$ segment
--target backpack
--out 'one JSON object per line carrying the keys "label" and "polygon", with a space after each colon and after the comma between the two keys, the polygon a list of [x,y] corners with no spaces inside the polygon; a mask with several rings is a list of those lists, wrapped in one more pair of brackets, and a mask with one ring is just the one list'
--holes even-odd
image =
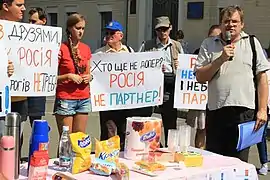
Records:
{"label": "backpack", "polygon": [[[257,54],[254,40],[255,36],[256,35],[250,35],[249,38],[250,43],[253,56],[252,54],[252,64],[253,80],[255,88],[255,113],[254,115],[256,119],[256,114],[258,110],[258,98],[257,85],[258,83],[256,77],[256,70]],[[269,108],[267,105],[267,112],[269,112]]]}
{"label": "backpack", "polygon": [[130,53],[132,52],[131,48],[129,47],[131,46],[126,45],[127,48]]}

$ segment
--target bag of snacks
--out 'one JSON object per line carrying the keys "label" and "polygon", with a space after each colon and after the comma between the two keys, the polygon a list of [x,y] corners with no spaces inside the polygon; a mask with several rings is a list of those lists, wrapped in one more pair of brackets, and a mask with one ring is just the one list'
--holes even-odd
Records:
{"label": "bag of snacks", "polygon": [[70,134],[70,138],[72,147],[73,154],[72,161],[71,173],[74,174],[76,174],[85,171],[89,169],[91,165],[91,156],[90,158],[91,152],[91,140],[90,136],[81,132],[76,132],[78,133],[74,133]]}
{"label": "bag of snacks", "polygon": [[95,157],[100,159],[103,160],[114,163],[117,165],[119,161],[120,143],[120,137],[118,136],[114,136],[107,140],[101,141],[100,141],[96,139],[95,152]]}

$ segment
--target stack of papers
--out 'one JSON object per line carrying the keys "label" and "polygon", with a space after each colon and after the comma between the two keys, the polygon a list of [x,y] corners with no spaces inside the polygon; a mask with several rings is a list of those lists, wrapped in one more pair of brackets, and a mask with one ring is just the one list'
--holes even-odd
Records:
{"label": "stack of papers", "polygon": [[239,131],[239,136],[238,143],[236,148],[239,152],[240,151],[255,144],[260,143],[262,140],[264,130],[265,126],[264,124],[259,130],[255,131],[254,132],[254,128],[256,121],[251,121],[249,122],[243,123],[238,125]]}

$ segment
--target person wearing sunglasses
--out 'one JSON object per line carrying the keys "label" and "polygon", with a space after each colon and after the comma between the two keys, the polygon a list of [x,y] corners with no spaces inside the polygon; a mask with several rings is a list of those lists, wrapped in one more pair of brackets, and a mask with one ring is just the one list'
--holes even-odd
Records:
{"label": "person wearing sunglasses", "polygon": [[[41,119],[43,115],[44,117],[45,115],[46,97],[44,96],[40,96],[42,97],[28,97],[28,114],[30,122],[31,127],[32,127],[33,121],[36,120]],[[46,15],[45,11],[41,8],[39,7],[34,8],[30,9],[29,13],[29,23],[31,24],[42,25],[46,25],[47,21]]]}
{"label": "person wearing sunglasses", "polygon": [[[125,149],[124,148],[125,137],[126,127],[126,118],[136,116],[147,117],[151,116],[152,112],[152,107],[144,107],[146,108],[124,109],[120,110],[104,111],[99,113],[100,115],[100,120],[101,134],[100,138],[101,140],[105,140],[117,134],[119,135],[120,139],[121,150]],[[122,44],[122,40],[124,35],[123,32],[123,28],[121,24],[117,21],[111,21],[105,28],[106,33],[105,34],[105,39],[106,45],[97,50],[96,49],[96,53],[124,53],[129,52],[131,53],[135,51],[130,47]]]}
{"label": "person wearing sunglasses", "polygon": [[32,24],[42,25],[46,25],[47,21],[46,13],[45,12],[42,8],[38,7],[34,8],[33,8],[29,11],[28,15],[29,13],[29,23]]}

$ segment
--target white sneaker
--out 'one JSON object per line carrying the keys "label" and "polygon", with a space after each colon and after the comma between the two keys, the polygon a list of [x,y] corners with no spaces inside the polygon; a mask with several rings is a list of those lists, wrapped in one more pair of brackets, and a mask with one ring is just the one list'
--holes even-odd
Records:
{"label": "white sneaker", "polygon": [[267,162],[265,165],[264,163],[258,171],[259,174],[262,175],[267,175],[268,171],[268,167]]}

